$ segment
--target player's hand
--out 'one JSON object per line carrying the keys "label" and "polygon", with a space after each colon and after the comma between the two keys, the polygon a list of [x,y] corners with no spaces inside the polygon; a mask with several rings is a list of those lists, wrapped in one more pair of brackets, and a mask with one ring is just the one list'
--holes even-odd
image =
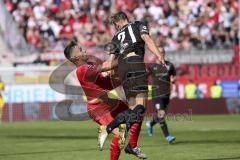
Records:
{"label": "player's hand", "polygon": [[108,77],[109,75],[109,73],[107,72],[103,72],[100,74],[104,77]]}

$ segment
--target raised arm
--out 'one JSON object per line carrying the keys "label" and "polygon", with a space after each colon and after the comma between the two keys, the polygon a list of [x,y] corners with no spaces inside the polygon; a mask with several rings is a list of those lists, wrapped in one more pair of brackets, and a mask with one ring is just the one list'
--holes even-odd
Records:
{"label": "raised arm", "polygon": [[143,39],[147,46],[150,50],[150,51],[156,55],[159,61],[163,64],[165,63],[164,61],[164,57],[162,51],[158,49],[158,48],[155,44],[151,37],[150,38],[149,34],[142,34],[141,37]]}

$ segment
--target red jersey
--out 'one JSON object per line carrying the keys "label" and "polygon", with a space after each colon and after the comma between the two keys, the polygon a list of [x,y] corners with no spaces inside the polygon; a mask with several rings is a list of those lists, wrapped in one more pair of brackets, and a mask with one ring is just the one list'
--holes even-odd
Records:
{"label": "red jersey", "polygon": [[102,95],[107,93],[108,91],[113,89],[112,83],[110,78],[106,77],[105,77],[100,73],[98,73],[95,69],[91,69],[90,66],[86,65],[83,65],[78,67],[76,73],[81,86],[83,89],[88,101],[92,100],[92,99],[100,97]]}
{"label": "red jersey", "polygon": [[[84,92],[87,97],[87,101],[97,98],[102,95],[107,93],[108,91],[113,89],[114,88],[111,80],[109,77],[105,77],[94,69],[92,69],[90,65],[83,65],[78,67],[76,73],[81,86]],[[106,125],[112,121],[113,117],[117,116],[117,114],[127,109],[128,108],[126,104],[123,101],[117,100],[116,103],[111,106],[108,105],[104,103],[96,104],[87,104],[87,108],[89,116],[96,122],[101,125]]]}

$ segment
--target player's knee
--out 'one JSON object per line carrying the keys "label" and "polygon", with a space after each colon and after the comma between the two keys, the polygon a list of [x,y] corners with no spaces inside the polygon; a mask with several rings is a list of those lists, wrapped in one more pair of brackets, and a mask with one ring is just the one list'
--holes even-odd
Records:
{"label": "player's knee", "polygon": [[116,128],[112,131],[113,136],[115,137],[119,137],[119,130],[120,129]]}

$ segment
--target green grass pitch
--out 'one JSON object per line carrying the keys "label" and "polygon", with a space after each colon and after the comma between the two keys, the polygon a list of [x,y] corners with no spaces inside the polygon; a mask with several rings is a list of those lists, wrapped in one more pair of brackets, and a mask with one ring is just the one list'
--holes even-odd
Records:
{"label": "green grass pitch", "polygon": [[[0,160],[109,160],[109,147],[110,137],[105,146],[105,150],[101,152],[97,150],[97,125],[91,121],[83,122],[63,122],[56,121],[52,122],[28,122],[1,124],[0,127]],[[232,116],[228,115],[222,116],[193,116],[191,121],[176,121],[170,120],[168,124],[171,132],[177,139],[175,144],[171,145],[167,144],[160,131],[159,126],[155,126],[154,131],[154,136],[151,138],[147,136],[147,131],[144,123],[139,142],[139,145],[144,152],[148,155],[148,160],[233,160],[240,160],[240,116],[236,115]],[[135,157],[127,155],[123,151],[120,160],[136,160]]]}

